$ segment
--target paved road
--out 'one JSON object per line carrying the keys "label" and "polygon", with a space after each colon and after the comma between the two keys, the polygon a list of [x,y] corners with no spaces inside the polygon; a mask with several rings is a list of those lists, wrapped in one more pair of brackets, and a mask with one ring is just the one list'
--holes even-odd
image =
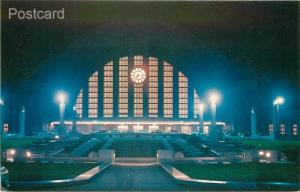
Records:
{"label": "paved road", "polygon": [[174,181],[159,165],[141,166],[131,166],[117,165],[113,165],[110,167],[101,174],[94,178],[90,183],[86,184],[63,188],[57,189],[64,191],[68,190],[77,191],[86,191],[90,190],[105,191],[187,191],[188,189],[174,182]]}

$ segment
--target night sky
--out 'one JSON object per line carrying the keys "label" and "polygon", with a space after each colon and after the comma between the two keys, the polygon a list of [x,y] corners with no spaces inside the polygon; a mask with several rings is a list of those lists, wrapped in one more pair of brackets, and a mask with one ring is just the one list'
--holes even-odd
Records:
{"label": "night sky", "polygon": [[[2,2],[2,96],[5,102],[4,115],[5,122],[9,122],[11,130],[18,130],[18,112],[22,104],[26,106],[27,124],[28,132],[41,130],[42,124],[58,118],[58,107],[54,97],[57,90],[65,90],[69,95],[69,101],[67,105],[69,118],[72,106],[79,89],[87,80],[94,70],[112,60],[122,56],[139,54],[153,56],[171,63],[179,70],[184,72],[199,93],[201,98],[205,98],[207,90],[212,88],[217,89],[222,93],[222,100],[219,104],[217,111],[217,119],[233,123],[236,129],[240,131],[250,130],[250,114],[251,106],[257,107],[258,127],[263,132],[266,128],[268,123],[272,122],[272,100],[278,95],[285,97],[286,101],[281,108],[281,119],[285,124],[300,122],[300,107],[299,100],[300,96],[299,37],[299,2],[63,2]],[[53,21],[32,21],[8,20],[7,11],[10,6],[19,9],[65,9],[65,19]],[[205,119],[209,120],[209,111],[207,109]]]}

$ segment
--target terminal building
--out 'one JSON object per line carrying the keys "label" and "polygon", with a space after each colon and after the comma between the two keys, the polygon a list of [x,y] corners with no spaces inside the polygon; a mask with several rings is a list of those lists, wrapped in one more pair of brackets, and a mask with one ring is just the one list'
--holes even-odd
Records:
{"label": "terminal building", "polygon": [[[200,101],[197,91],[182,72],[175,69],[172,64],[158,59],[154,57],[147,57],[140,55],[123,57],[109,62],[94,71],[83,86],[78,92],[77,98],[74,104],[74,110],[76,114],[72,121],[65,121],[67,129],[71,130],[72,124],[76,124],[77,131],[84,134],[101,131],[136,132],[168,132],[191,134],[198,131],[199,127],[199,107]],[[202,133],[208,134],[211,122],[204,122]],[[228,128],[224,122],[216,122],[216,127],[226,130]],[[52,122],[51,127],[53,128],[58,126],[60,122]]]}

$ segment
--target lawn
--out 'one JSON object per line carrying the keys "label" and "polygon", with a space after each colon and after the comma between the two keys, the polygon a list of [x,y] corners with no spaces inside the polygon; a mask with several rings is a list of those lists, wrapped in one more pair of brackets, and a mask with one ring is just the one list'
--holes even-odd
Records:
{"label": "lawn", "polygon": [[241,142],[245,144],[250,146],[257,147],[264,149],[268,149],[283,150],[300,150],[300,141],[281,141],[263,140],[250,140],[244,139],[246,140],[238,140]]}
{"label": "lawn", "polygon": [[1,149],[4,150],[2,149],[13,148],[18,148],[23,147],[27,145],[33,144],[32,142],[40,140],[41,139],[33,138],[11,138],[7,139],[1,140]]}
{"label": "lawn", "polygon": [[44,180],[65,179],[72,178],[81,174],[91,169],[97,165],[97,163],[20,163],[2,162],[2,166],[6,167],[8,169],[9,173],[9,180],[12,181],[27,181]]}
{"label": "lawn", "polygon": [[232,164],[174,164],[174,167],[186,174],[190,177],[195,179],[199,179],[233,181],[265,181],[288,182],[299,182],[299,167],[297,167],[297,164],[286,164],[264,163],[236,163]]}
{"label": "lawn", "polygon": [[277,150],[284,153],[290,161],[300,162],[300,141],[277,141],[258,139],[243,139],[239,138],[239,139],[236,138],[232,140],[236,141],[241,142],[246,145],[249,146],[255,147],[259,149],[276,150]]}

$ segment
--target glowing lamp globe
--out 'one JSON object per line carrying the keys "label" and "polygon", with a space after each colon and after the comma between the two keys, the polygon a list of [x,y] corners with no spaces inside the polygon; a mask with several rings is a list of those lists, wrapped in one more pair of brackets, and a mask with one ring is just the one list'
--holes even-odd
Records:
{"label": "glowing lamp globe", "polygon": [[211,94],[209,100],[210,98],[211,103],[216,104],[218,102],[219,98],[219,96],[215,93],[213,93]]}
{"label": "glowing lamp globe", "polygon": [[203,111],[205,107],[205,105],[201,103],[200,102],[199,107],[200,111]]}
{"label": "glowing lamp globe", "polygon": [[282,97],[277,97],[274,101],[274,105],[280,105],[284,103],[284,98]]}
{"label": "glowing lamp globe", "polygon": [[62,92],[61,92],[57,94],[57,100],[60,104],[64,104],[66,100],[66,94]]}

